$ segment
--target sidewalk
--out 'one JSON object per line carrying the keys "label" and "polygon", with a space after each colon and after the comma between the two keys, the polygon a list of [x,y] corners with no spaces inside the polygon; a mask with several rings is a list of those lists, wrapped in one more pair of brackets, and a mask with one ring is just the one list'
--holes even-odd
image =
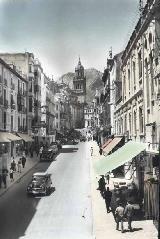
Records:
{"label": "sidewalk", "polygon": [[[96,175],[95,171],[93,166],[96,161],[101,159],[102,156],[99,155],[99,148],[96,142],[94,141],[90,141],[89,144],[89,150],[92,145],[93,149],[93,155],[91,158],[91,187],[92,199],[93,217],[93,221],[94,239],[104,239],[108,238],[113,239],[139,239],[137,238],[146,239],[156,239],[158,238],[158,234],[152,220],[137,221],[133,221],[132,224],[134,231],[135,232],[131,232],[127,231],[126,232],[122,234],[121,231],[117,231],[116,228],[116,224],[114,220],[113,215],[112,213],[107,213],[104,199],[101,196],[99,191],[97,190],[98,184],[99,175]],[[109,186],[112,191],[113,187],[113,181],[111,178],[110,182],[111,181]],[[127,222],[124,222],[124,229],[128,228]]]}
{"label": "sidewalk", "polygon": [[[3,182],[2,184],[2,188],[0,188],[0,196],[1,196],[6,192],[13,186],[13,184],[19,180],[28,173],[28,171],[34,167],[39,161],[39,159],[36,155],[36,153],[34,153],[34,156],[32,158],[28,156],[26,157],[26,161],[25,168],[22,168],[22,169],[21,173],[15,172],[14,175],[14,181],[12,182],[10,181],[9,172],[8,172],[7,181],[7,188],[4,188]],[[14,159],[16,160],[14,161],[18,162],[19,157],[18,157]],[[8,165],[8,171],[9,171],[9,166],[11,165]]]}

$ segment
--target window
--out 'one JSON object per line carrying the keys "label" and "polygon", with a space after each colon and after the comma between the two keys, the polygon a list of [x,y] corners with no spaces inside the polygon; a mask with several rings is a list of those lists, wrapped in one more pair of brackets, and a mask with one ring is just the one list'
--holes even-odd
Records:
{"label": "window", "polygon": [[140,133],[143,133],[143,127],[144,129],[143,122],[143,111],[141,107],[139,109],[139,125]]}
{"label": "window", "polygon": [[11,131],[13,131],[13,116],[11,116]]}
{"label": "window", "polygon": [[20,127],[20,117],[18,117],[18,130]]}
{"label": "window", "polygon": [[136,71],[135,62],[133,60],[133,69],[132,67],[133,71],[133,81],[135,87],[136,84]]}
{"label": "window", "polygon": [[3,117],[4,122],[3,120],[4,123],[4,129],[6,129],[7,117],[6,112],[4,112]]}
{"label": "window", "polygon": [[29,68],[29,73],[32,73],[32,65],[30,63]]}
{"label": "window", "polygon": [[32,98],[30,96],[29,101],[29,112],[32,112]]}
{"label": "window", "polygon": [[136,123],[137,119],[136,111],[134,111],[134,133],[136,136],[137,132],[137,121]]}
{"label": "window", "polygon": [[130,69],[128,69],[128,82],[129,92],[130,90],[130,82],[131,84],[130,80],[131,82],[130,75]]}
{"label": "window", "polygon": [[146,75],[145,73],[146,77],[146,86],[147,100],[147,107],[151,106],[150,105],[150,96],[149,91],[150,87],[149,80],[148,67],[148,63],[146,58],[145,61],[145,71]]}
{"label": "window", "polygon": [[142,76],[142,59],[141,50],[138,54],[138,60],[139,74],[139,78],[143,77]]}

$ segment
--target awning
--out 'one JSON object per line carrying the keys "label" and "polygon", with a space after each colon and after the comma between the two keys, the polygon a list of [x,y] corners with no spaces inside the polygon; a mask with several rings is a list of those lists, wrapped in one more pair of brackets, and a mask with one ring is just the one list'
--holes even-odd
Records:
{"label": "awning", "polygon": [[8,133],[6,132],[0,132],[0,143],[6,143],[9,142],[7,143],[11,142],[7,137]]}
{"label": "awning", "polygon": [[22,139],[26,142],[33,142],[34,141],[31,136],[27,135],[29,134],[17,133],[21,139]]}
{"label": "awning", "polygon": [[113,139],[112,140],[103,150],[103,151],[105,154],[106,155],[110,153],[113,149],[122,139],[122,137],[116,137]]}
{"label": "awning", "polygon": [[99,161],[95,164],[95,168],[97,173],[101,175],[103,175],[112,170],[122,165],[131,160],[136,156],[146,149],[146,145],[144,143],[140,143],[131,141],[130,141],[123,146],[116,151],[110,155],[106,157],[104,157]]}
{"label": "awning", "polygon": [[111,139],[107,139],[107,141],[103,144],[101,148],[103,149],[113,140]]}
{"label": "awning", "polygon": [[8,134],[7,137],[10,141],[16,141],[23,140],[21,138],[11,133],[6,133]]}

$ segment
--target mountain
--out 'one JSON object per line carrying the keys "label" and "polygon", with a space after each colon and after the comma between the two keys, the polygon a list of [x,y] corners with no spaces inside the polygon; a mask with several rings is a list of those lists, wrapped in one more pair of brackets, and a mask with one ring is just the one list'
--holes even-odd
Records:
{"label": "mountain", "polygon": [[[85,69],[86,83],[86,102],[89,103],[93,100],[95,95],[96,89],[101,89],[103,88],[103,84],[101,79],[102,77],[102,72],[99,71],[94,68],[88,68],[90,69]],[[60,77],[58,81],[60,83],[62,82],[66,84],[72,89],[73,89],[73,79],[75,75],[75,73],[69,72]]]}

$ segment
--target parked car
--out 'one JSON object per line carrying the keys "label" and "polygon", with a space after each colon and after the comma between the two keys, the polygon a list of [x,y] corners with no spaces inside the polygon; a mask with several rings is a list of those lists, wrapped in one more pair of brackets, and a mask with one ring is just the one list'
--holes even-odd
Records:
{"label": "parked car", "polygon": [[46,172],[37,172],[33,174],[32,179],[27,188],[27,194],[30,195],[37,195],[41,194],[44,195],[48,195],[50,193],[52,184],[51,176],[52,175]]}
{"label": "parked car", "polygon": [[49,148],[52,149],[53,153],[56,154],[58,153],[58,146],[57,142],[53,142],[51,143]]}
{"label": "parked car", "polygon": [[54,157],[55,153],[55,150],[52,148],[47,148],[49,149],[44,149],[42,152],[42,157],[41,155],[40,161],[52,161]]}

